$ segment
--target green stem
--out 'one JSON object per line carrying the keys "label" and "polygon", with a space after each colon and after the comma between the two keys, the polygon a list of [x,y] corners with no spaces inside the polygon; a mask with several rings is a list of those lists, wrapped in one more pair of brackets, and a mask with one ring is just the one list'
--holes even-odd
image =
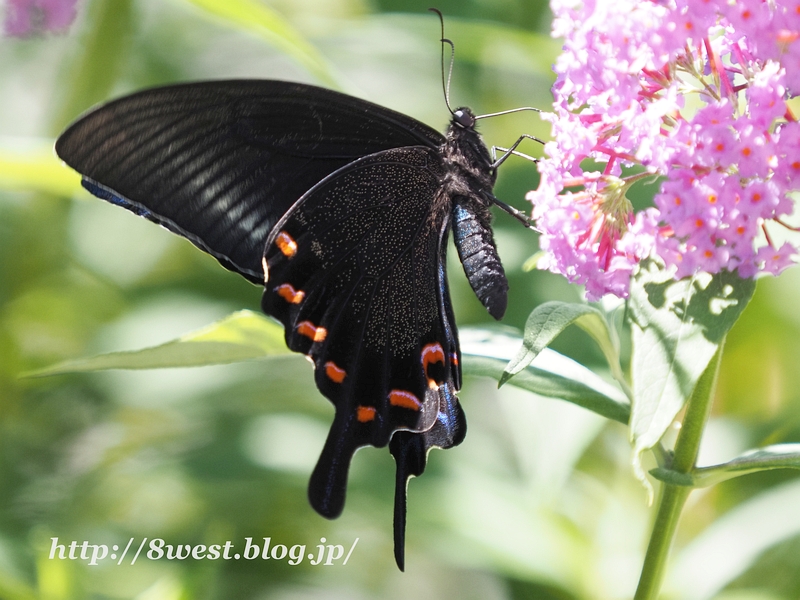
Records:
{"label": "green stem", "polygon": [[[660,497],[658,509],[638,586],[634,600],[656,600],[664,577],[667,560],[682,509],[692,488],[664,483]],[[672,470],[688,474],[695,466],[703,431],[709,415],[718,374],[723,343],[719,348],[699,380],[687,404],[682,426],[676,442],[671,465]]]}
{"label": "green stem", "polygon": [[691,489],[687,487],[664,484],[659,501],[659,506],[635,597],[634,600],[656,600],[664,575],[667,559],[682,508]]}

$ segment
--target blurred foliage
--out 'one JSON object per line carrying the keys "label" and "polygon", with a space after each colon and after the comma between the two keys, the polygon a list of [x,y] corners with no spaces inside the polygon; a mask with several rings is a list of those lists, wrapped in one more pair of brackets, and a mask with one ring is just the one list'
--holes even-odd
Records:
{"label": "blurred foliage", "polygon": [[[315,389],[309,365],[293,354],[226,366],[20,378],[19,374],[69,359],[163,343],[238,310],[259,308],[260,292],[179,238],[81,192],[74,175],[58,166],[48,148],[65,124],[95,103],[145,86],[207,78],[260,77],[323,83],[394,108],[441,129],[448,122],[441,89],[439,22],[417,0],[285,0],[244,2],[171,0],[87,0],[79,5],[79,19],[67,36],[0,41],[0,455],[0,599],[408,598],[594,599],[631,597],[638,575],[651,519],[644,492],[631,473],[627,429],[571,404],[547,399],[468,373],[461,396],[470,422],[468,439],[455,450],[432,453],[426,476],[411,482],[406,574],[397,573],[391,550],[392,459],[385,450],[363,449],[354,460],[346,510],[339,520],[327,522],[309,508],[304,491],[333,412]],[[682,522],[665,598],[789,599],[799,597],[800,483],[794,472],[776,471],[743,477],[692,494]],[[722,462],[753,446],[800,441],[800,316],[800,273],[793,268],[778,279],[760,280],[754,299],[728,337],[714,412],[701,453],[701,465]],[[531,0],[447,0],[438,3],[457,48],[451,98],[482,113],[526,105],[547,107],[557,43],[547,37],[549,17],[545,3]],[[313,548],[323,539],[347,547],[360,538],[347,566],[288,565],[285,561],[137,560],[136,565],[48,559],[52,539],[125,546],[129,539],[160,538],[172,544],[244,543],[245,537]],[[495,230],[512,289],[505,325],[521,330],[533,307],[550,300],[577,300],[579,291],[545,272],[522,273],[521,264],[536,251],[535,235],[498,213]],[[508,146],[524,131],[546,139],[549,128],[528,112],[480,122],[487,143]],[[504,163],[495,195],[525,209],[524,193],[538,184],[534,166],[521,159]],[[459,326],[488,322],[450,252],[451,289]],[[603,372],[604,359],[587,334],[573,327],[556,339],[554,348]],[[269,34],[230,15],[234,4],[280,17]],[[314,71],[302,56],[320,57]],[[532,143],[523,150],[534,155],[542,151]]]}

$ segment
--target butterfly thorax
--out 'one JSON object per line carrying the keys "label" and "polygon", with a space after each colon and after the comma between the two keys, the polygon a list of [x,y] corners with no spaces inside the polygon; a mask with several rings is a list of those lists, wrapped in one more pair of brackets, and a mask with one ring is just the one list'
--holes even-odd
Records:
{"label": "butterfly thorax", "polygon": [[479,217],[483,225],[488,227],[490,223],[489,207],[492,203],[492,191],[496,178],[496,172],[492,165],[491,157],[480,135],[475,128],[475,119],[469,108],[463,107],[456,110],[446,133],[446,138],[441,151],[446,170],[446,174],[442,190],[452,201],[470,205]]}
{"label": "butterfly thorax", "polygon": [[493,238],[489,208],[494,202],[492,191],[496,178],[496,171],[488,151],[475,127],[475,117],[468,108],[459,108],[454,112],[441,152],[445,168],[445,175],[438,204],[449,208],[452,212],[452,225],[455,244],[466,275],[473,290],[492,316],[499,320],[506,310],[508,285]]}

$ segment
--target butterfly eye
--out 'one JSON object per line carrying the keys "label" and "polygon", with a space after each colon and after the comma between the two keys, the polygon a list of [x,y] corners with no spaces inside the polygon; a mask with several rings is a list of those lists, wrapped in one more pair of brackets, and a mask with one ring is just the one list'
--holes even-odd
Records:
{"label": "butterfly eye", "polygon": [[471,112],[464,109],[458,109],[453,112],[454,121],[463,127],[470,128],[474,127],[475,122],[475,118]]}

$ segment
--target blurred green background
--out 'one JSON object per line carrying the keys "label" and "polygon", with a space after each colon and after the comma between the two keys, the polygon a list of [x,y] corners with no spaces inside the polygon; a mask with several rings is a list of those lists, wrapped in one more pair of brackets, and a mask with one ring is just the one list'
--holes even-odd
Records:
{"label": "blurred green background", "polygon": [[[314,388],[309,364],[297,355],[207,368],[20,378],[20,374],[64,359],[159,344],[242,308],[259,309],[260,292],[177,236],[89,196],[52,154],[53,139],[69,121],[97,102],[147,86],[198,79],[244,77],[287,79],[322,84],[389,106],[443,130],[448,119],[441,92],[439,23],[422,0],[83,0],[69,34],[0,41],[0,599],[138,598],[143,600],[227,598],[294,599],[337,598],[623,599],[633,595],[652,519],[644,491],[631,475],[626,429],[576,407],[467,375],[461,396],[471,427],[465,443],[449,452],[433,452],[425,476],[410,483],[406,574],[399,573],[393,562],[391,524],[394,466],[387,450],[363,449],[354,459],[345,514],[331,523],[310,510],[305,489],[332,416],[332,407]],[[792,471],[777,471],[741,478],[690,496],[663,596],[672,598],[789,599],[800,597],[800,482]],[[761,280],[755,298],[729,337],[713,418],[705,435],[701,464],[725,460],[752,446],[800,440],[800,274],[793,268],[778,279]],[[547,3],[532,0],[443,0],[438,3],[457,48],[451,98],[482,113],[528,105],[549,107],[552,63],[560,46],[550,38]],[[163,538],[167,544],[243,543],[245,537],[314,549],[321,539],[347,547],[360,538],[347,566],[288,565],[285,561],[138,560],[136,565],[48,559],[51,537],[124,547],[130,538]],[[505,326],[521,328],[530,310],[544,300],[579,300],[581,291],[544,272],[522,273],[521,264],[537,250],[535,235],[501,213],[494,229],[512,288]],[[480,122],[487,144],[509,145],[523,132],[547,138],[548,129],[530,112]],[[534,165],[512,157],[502,168],[495,195],[518,208],[538,181]],[[451,252],[451,287],[459,327],[488,322]],[[557,340],[556,349],[601,371],[602,358],[582,332],[569,330]],[[542,149],[531,143],[523,151],[538,155]]]}

